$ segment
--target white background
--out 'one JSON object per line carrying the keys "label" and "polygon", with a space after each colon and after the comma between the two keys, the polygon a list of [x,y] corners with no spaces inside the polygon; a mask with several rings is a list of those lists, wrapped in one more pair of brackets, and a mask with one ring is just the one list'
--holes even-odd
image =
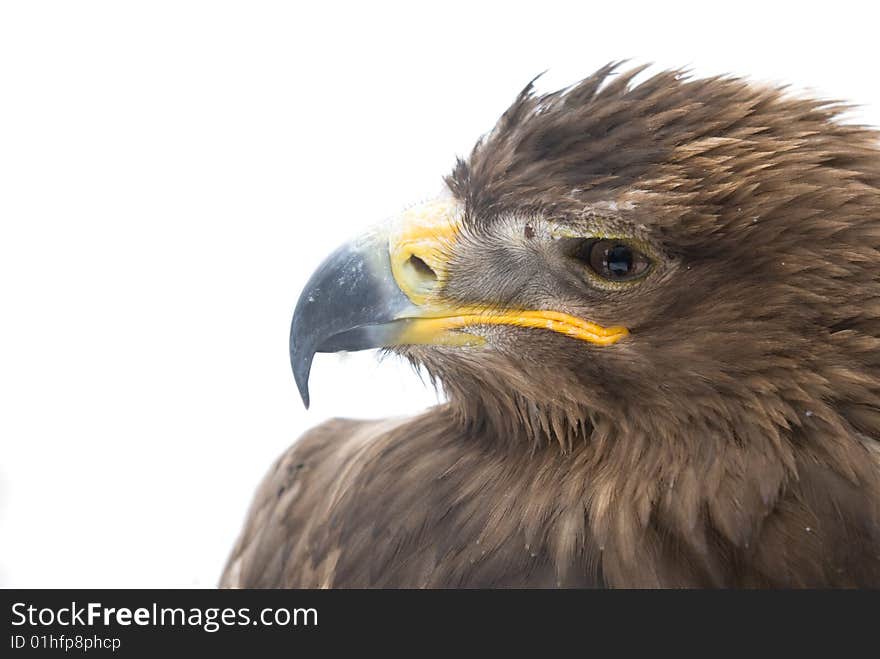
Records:
{"label": "white background", "polygon": [[456,154],[465,154],[530,78],[548,68],[541,89],[563,86],[618,57],[693,70],[696,74],[736,73],[862,104],[855,118],[880,125],[876,10],[868,3],[718,3],[459,2],[342,5],[323,2],[43,2],[28,0],[0,6],[0,586],[209,586],[215,583],[258,480],[274,458],[306,428],[332,415],[377,416],[415,411],[437,400],[402,363],[376,364],[372,353],[318,357],[313,370],[311,411],[303,411],[290,373],[286,345],[291,311],[308,274],[335,245],[369,225],[437,191]]}

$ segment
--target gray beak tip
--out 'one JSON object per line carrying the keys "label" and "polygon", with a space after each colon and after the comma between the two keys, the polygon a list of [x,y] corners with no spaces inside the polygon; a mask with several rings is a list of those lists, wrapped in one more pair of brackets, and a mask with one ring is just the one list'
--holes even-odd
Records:
{"label": "gray beak tip", "polygon": [[296,329],[297,323],[294,321],[291,333],[290,342],[290,362],[295,382],[305,408],[309,408],[310,401],[308,383],[314,351],[311,347],[300,346],[298,340]]}
{"label": "gray beak tip", "polygon": [[302,400],[304,406],[307,411],[310,405],[310,400],[308,386],[308,377],[306,374],[305,379],[301,380],[295,372],[295,378],[298,390]]}

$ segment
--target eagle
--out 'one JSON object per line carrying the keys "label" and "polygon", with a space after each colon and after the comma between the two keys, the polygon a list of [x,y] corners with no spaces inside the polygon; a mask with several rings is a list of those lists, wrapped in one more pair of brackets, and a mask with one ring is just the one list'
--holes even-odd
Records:
{"label": "eagle", "polygon": [[328,588],[703,588],[880,587],[880,143],[877,130],[847,120],[848,104],[811,98],[735,76],[697,77],[680,69],[648,74],[617,62],[564,89],[543,95],[530,83],[466,158],[458,158],[439,197],[410,207],[332,253],[307,282],[294,312],[289,343],[293,375],[307,407],[309,370],[315,353],[380,348],[407,359],[443,390],[444,402],[415,417],[378,420],[333,419],[305,433],[271,468],[258,490],[220,581],[223,587]]}

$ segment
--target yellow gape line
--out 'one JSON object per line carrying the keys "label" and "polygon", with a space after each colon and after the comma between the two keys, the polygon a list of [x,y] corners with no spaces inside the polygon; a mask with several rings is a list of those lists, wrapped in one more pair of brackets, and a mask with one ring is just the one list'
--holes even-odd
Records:
{"label": "yellow gape line", "polygon": [[454,309],[449,311],[457,315],[415,319],[410,322],[400,338],[400,343],[419,344],[437,343],[463,345],[481,342],[480,338],[458,333],[446,334],[451,331],[479,325],[506,325],[527,328],[550,330],[577,339],[600,345],[611,345],[629,334],[627,328],[620,326],[606,328],[597,324],[561,312],[538,310],[504,310]]}

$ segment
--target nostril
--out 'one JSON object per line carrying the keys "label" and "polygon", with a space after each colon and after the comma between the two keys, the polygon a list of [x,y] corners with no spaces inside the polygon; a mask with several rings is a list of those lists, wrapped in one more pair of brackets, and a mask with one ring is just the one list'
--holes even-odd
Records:
{"label": "nostril", "polygon": [[392,244],[390,252],[390,263],[394,280],[402,292],[418,305],[425,303],[429,297],[435,294],[441,286],[445,274],[442,257],[434,252],[430,247],[426,248],[410,245],[397,246]]}
{"label": "nostril", "polygon": [[422,259],[415,255],[411,255],[408,260],[410,266],[413,272],[425,283],[433,282],[437,280],[437,276],[433,269]]}

